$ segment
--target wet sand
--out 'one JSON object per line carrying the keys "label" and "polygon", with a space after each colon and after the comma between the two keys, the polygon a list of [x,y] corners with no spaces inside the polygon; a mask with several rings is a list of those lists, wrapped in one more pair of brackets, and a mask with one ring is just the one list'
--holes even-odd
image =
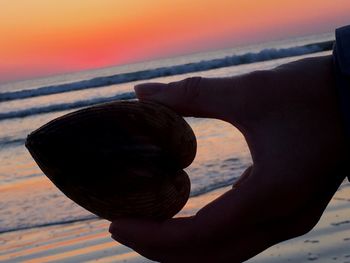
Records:
{"label": "wet sand", "polygon": [[[125,262],[129,263],[140,262],[151,262],[124,246],[119,244],[112,240],[108,231],[109,222],[105,220],[94,219],[85,221],[67,224],[36,228],[0,234],[0,262]],[[350,183],[344,183],[333,198],[322,218],[315,228],[308,234],[298,238],[281,243],[272,247],[249,261],[250,263],[267,262],[307,262],[311,261],[322,262],[350,262]],[[226,187],[191,199],[180,215],[189,215],[194,213],[201,207],[230,188]]]}

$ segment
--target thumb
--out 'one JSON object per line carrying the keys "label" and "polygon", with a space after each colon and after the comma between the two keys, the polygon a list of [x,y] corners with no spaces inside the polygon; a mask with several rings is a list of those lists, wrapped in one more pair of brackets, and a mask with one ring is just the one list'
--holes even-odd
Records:
{"label": "thumb", "polygon": [[109,232],[112,234],[112,238],[121,243],[131,248],[142,255],[150,259],[160,261],[164,255],[172,255],[176,251],[180,252],[185,251],[190,241],[193,237],[192,233],[194,228],[192,217],[186,218],[173,218],[162,222],[158,222],[149,220],[135,219],[119,219],[112,222],[109,228]]}
{"label": "thumb", "polygon": [[193,220],[191,216],[186,218],[177,218],[169,219],[163,222],[159,222],[151,220],[135,219],[119,219],[112,222],[109,228],[109,232],[112,234],[112,238],[121,243],[136,250],[145,250],[155,248],[165,250],[176,248],[184,245],[184,241],[190,238],[193,228]]}
{"label": "thumb", "polygon": [[195,77],[189,78],[179,81],[166,84],[160,83],[149,83],[136,85],[135,90],[137,97],[141,100],[149,100],[157,102],[169,107],[183,116],[214,118],[230,121],[239,119],[243,109],[246,104],[245,88],[240,84],[245,75],[228,78],[207,78]]}

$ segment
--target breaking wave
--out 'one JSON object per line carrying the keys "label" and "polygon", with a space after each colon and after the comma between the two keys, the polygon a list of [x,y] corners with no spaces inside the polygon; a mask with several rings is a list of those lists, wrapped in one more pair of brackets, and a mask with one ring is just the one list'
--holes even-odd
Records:
{"label": "breaking wave", "polygon": [[213,69],[223,67],[252,63],[294,56],[309,54],[329,50],[331,50],[333,45],[333,41],[325,41],[327,42],[322,42],[287,48],[275,49],[265,49],[255,53],[248,53],[209,60],[205,60],[186,64],[164,67],[114,75],[110,76],[98,77],[88,80],[79,81],[65,84],[53,85],[30,89],[8,92],[0,93],[0,101],[6,101],[23,99],[27,98],[60,93],[88,89],[102,87],[115,84],[119,84],[133,81],[144,80],[160,77],[182,74]]}
{"label": "breaking wave", "polygon": [[0,113],[0,121],[6,119],[21,118],[40,114],[56,112],[84,107],[94,105],[96,104],[109,102],[117,100],[124,100],[135,99],[136,97],[134,92],[125,92],[127,93],[118,94],[114,96],[110,97],[102,97],[85,100],[81,100],[68,103],[62,103],[54,104],[46,106],[29,108],[22,110]]}

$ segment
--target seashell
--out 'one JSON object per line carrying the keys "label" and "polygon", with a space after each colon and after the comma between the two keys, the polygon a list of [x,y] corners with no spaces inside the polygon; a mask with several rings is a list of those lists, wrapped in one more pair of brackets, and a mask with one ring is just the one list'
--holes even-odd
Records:
{"label": "seashell", "polygon": [[68,197],[84,208],[103,218],[110,220],[122,217],[139,217],[160,220],[170,218],[180,211],[187,201],[190,193],[190,181],[186,172],[182,170],[192,163],[196,153],[196,139],[192,130],[183,118],[166,107],[156,103],[132,101],[119,101],[86,108],[60,117],[50,122],[28,135],[25,145],[41,169],[52,182]]}

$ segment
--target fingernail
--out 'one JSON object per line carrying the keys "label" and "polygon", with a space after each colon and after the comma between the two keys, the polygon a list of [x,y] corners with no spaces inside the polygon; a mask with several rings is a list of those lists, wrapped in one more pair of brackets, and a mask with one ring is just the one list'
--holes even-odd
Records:
{"label": "fingernail", "polygon": [[159,83],[142,83],[144,84],[139,84],[134,87],[136,93],[138,97],[143,97],[141,98],[153,96],[160,91],[160,90],[167,86],[167,84]]}
{"label": "fingernail", "polygon": [[118,219],[118,221],[115,221],[111,222],[110,226],[109,227],[109,232],[112,234],[116,234],[116,233],[120,234],[121,230],[125,228],[125,224],[124,222],[128,223],[128,219]]}
{"label": "fingernail", "polygon": [[[111,238],[120,243],[129,247],[132,247],[133,245],[133,243],[125,236],[126,235],[117,230],[120,229],[120,227],[119,223],[118,223],[113,222],[110,224],[109,231],[111,234]],[[117,225],[118,225],[118,229],[117,229]]]}
{"label": "fingernail", "polygon": [[112,235],[115,230],[115,227],[113,223],[111,223],[109,227],[109,231]]}

